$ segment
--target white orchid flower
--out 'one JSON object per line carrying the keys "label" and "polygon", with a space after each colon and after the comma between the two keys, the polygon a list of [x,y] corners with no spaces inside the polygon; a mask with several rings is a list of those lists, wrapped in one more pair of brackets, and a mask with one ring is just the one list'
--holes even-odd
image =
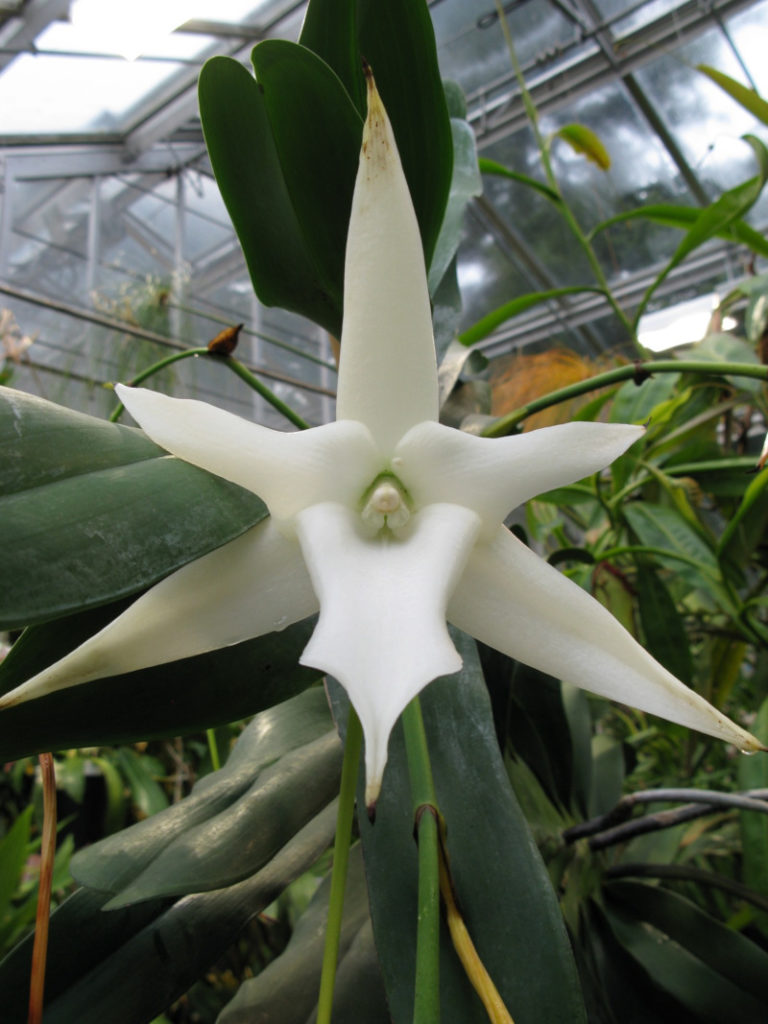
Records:
{"label": "white orchid flower", "polygon": [[462,662],[449,637],[446,620],[501,651],[558,678],[754,751],[762,745],[665,670],[588,594],[534,554],[501,524],[509,511],[539,493],[600,471],[643,434],[639,426],[575,423],[491,441],[439,425],[437,375],[428,292],[419,231],[388,118],[369,77],[368,107],[346,251],[344,310],[336,422],[297,433],[278,433],[197,401],[173,399],[150,391],[119,387],[120,398],[148,435],[172,454],[260,494],[272,515],[247,533],[170,575],[89,641],[6,696],[0,707],[88,681],[194,655],[278,630],[319,610],[319,621],[300,661],[335,676],[346,689],[364,728],[368,806],[373,805],[379,792],[391,729],[408,702],[433,678],[459,670]]}

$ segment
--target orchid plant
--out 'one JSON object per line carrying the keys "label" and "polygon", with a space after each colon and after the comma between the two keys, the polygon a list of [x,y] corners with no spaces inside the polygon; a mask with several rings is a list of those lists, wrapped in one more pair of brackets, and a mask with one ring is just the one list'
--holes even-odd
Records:
{"label": "orchid plant", "polygon": [[749,752],[763,745],[660,666],[600,604],[534,554],[502,524],[506,515],[533,496],[600,471],[642,436],[642,426],[575,423],[502,439],[479,438],[438,424],[437,371],[421,239],[389,120],[369,74],[368,107],[347,243],[344,310],[336,422],[301,432],[281,434],[199,402],[118,386],[118,395],[146,433],[170,453],[262,496],[271,517],[240,538],[179,570],[150,590],[100,633],[0,699],[0,709],[67,687],[226,646],[292,624],[320,609],[320,618],[301,661],[334,676],[343,684],[361,721],[365,738],[366,804],[372,812],[381,787],[391,729],[406,706],[432,679],[457,671],[462,663],[447,633],[446,621],[517,659],[581,687],[717,737]]}
{"label": "orchid plant", "polygon": [[[553,889],[514,798],[499,753],[473,638],[534,670],[721,740],[747,753],[766,748],[663,666],[586,590],[548,563],[504,525],[508,515],[537,495],[595,476],[645,437],[644,426],[580,421],[492,440],[439,423],[438,376],[425,254],[425,234],[384,105],[367,69],[365,115],[346,244],[336,422],[287,434],[269,429],[203,403],[118,384],[120,400],[150,439],[175,458],[159,459],[168,468],[199,469],[263,499],[269,512],[182,565],[58,660],[33,657],[25,677],[23,642],[9,658],[6,691],[0,699],[0,726],[39,702],[41,717],[68,695],[87,704],[90,686],[124,686],[116,678],[291,629],[319,613],[300,662],[332,678],[326,688],[340,733],[345,733],[346,698],[356,714],[348,714],[328,930],[343,893],[361,724],[366,768],[358,830],[366,860],[366,881],[353,853],[347,899],[354,927],[370,908],[387,995],[387,1020],[436,1020],[436,967],[421,957],[422,918],[437,923],[435,890],[422,902],[422,878],[429,877],[428,825],[448,882],[441,890],[453,943],[492,1021],[511,1019],[474,951],[454,895],[449,856],[458,882],[488,874],[490,897],[479,912],[466,900],[468,924],[487,924],[501,887],[514,889],[516,904],[480,953],[517,978],[504,995],[516,1020],[584,1020],[576,971]],[[205,778],[187,800],[78,855],[84,902],[103,889],[115,919],[131,903],[156,924],[122,940],[130,962],[183,938],[185,954],[171,959],[209,965],[216,944],[187,953],[187,935],[207,932],[213,905],[241,924],[274,896],[274,871],[288,881],[314,862],[329,844],[326,785],[338,783],[338,739],[321,733],[328,723],[322,691],[317,689],[260,713],[243,735],[224,769]],[[289,761],[296,777],[293,795],[322,775],[323,789],[276,853],[263,818],[255,826],[244,805],[265,778],[266,790]],[[410,879],[398,870],[413,859],[413,822],[403,790],[399,719],[418,712],[422,700],[430,743],[415,750],[406,732],[411,798],[416,810],[419,865],[418,944],[407,998],[396,973],[416,915]],[[76,997],[60,984],[52,1009],[64,1019],[105,1019],[110,978],[126,976],[118,958],[92,985],[88,973]],[[257,69],[265,73],[292,60],[317,72],[318,89],[330,76],[308,44],[331,45],[311,17],[324,6],[313,3],[301,47],[266,42]],[[124,1020],[148,1019],[192,982],[180,975],[148,1010],[126,1009]],[[484,863],[462,861],[461,832],[477,832]],[[456,988],[450,989],[452,1020],[474,1020]],[[229,60],[216,73],[256,86],[240,66]],[[400,17],[429,24],[426,9],[407,0]],[[250,1018],[248,1003],[223,1014],[222,1024]],[[574,936],[579,913],[568,896],[562,909]],[[263,843],[258,860],[239,857],[233,848]],[[468,780],[471,767],[492,748],[496,760]],[[223,101],[212,114],[208,95],[207,125],[217,124],[230,105]],[[330,1020],[330,999],[322,981],[319,1020]],[[83,929],[77,902],[60,920]],[[429,755],[444,775],[435,779],[440,805],[430,781]],[[477,815],[460,821],[460,809],[477,803]],[[302,262],[276,261],[288,277]],[[440,928],[436,924],[430,952],[436,961]],[[181,895],[170,911],[156,901]],[[318,322],[334,321],[321,301]],[[475,721],[479,705],[484,707],[484,734]]]}

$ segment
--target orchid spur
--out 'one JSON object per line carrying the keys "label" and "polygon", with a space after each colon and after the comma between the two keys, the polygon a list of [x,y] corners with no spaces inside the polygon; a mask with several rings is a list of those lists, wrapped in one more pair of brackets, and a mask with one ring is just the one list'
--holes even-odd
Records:
{"label": "orchid spur", "polygon": [[121,400],[151,438],[174,455],[258,493],[271,516],[239,538],[185,566],[156,585],[102,631],[0,700],[0,708],[77,684],[206,652],[280,629],[320,610],[318,623],[300,661],[337,677],[360,717],[365,738],[366,802],[371,808],[379,793],[391,729],[408,702],[435,677],[457,671],[462,664],[446,628],[446,620],[499,650],[556,677],[751,750],[763,746],[659,665],[596,600],[529,550],[502,525],[509,511],[541,492],[600,471],[642,435],[642,427],[583,422],[495,440],[472,436],[438,424],[438,387],[429,298],[420,235],[389,121],[369,74],[367,116],[349,226],[336,422],[297,433],[278,433],[202,403],[118,386]]}

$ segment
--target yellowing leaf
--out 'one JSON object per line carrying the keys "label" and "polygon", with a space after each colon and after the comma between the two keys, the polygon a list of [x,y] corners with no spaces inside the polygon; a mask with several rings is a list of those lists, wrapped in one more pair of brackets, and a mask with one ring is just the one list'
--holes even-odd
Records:
{"label": "yellowing leaf", "polygon": [[562,127],[555,134],[568,143],[574,150],[594,163],[602,170],[608,170],[612,164],[609,153],[599,138],[592,130],[581,124],[571,124]]}
{"label": "yellowing leaf", "polygon": [[727,75],[707,65],[699,64],[696,69],[703,73],[764,124],[768,125],[768,102],[759,95],[755,90],[748,87]]}

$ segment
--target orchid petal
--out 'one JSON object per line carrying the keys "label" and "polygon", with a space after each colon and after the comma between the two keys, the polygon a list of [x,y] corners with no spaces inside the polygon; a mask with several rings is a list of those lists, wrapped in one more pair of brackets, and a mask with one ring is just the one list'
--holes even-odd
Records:
{"label": "orchid petal", "polygon": [[389,452],[408,429],[421,421],[438,419],[437,368],[425,267],[420,233],[389,120],[369,74],[368,81],[368,115],[365,123],[359,168],[354,191],[345,262],[344,309],[337,397],[337,418],[365,423],[381,450]]}
{"label": "orchid petal", "polygon": [[329,500],[357,503],[366,484],[381,470],[381,459],[366,428],[359,422],[337,422],[300,432],[279,432],[250,422],[201,401],[172,398],[153,391],[117,385],[117,390],[121,400],[134,418],[155,442],[176,456],[252,491],[263,499],[274,517],[284,521],[307,505]]}
{"label": "orchid petal", "polygon": [[476,545],[448,608],[448,620],[490,646],[537,669],[595,693],[629,705],[731,743],[745,751],[765,749],[757,739],[731,721],[655,661],[602,605],[539,557],[502,527],[491,542]]}
{"label": "orchid petal", "polygon": [[643,428],[631,425],[578,422],[538,429],[529,433],[496,439],[479,437],[435,423],[425,422],[411,429],[398,445],[391,461],[392,468],[407,488],[417,506],[430,502],[462,503],[474,509],[483,521],[486,531],[495,530],[508,513],[532,497],[547,490],[574,482],[607,466],[643,434]]}
{"label": "orchid petal", "polygon": [[366,801],[370,807],[378,791],[387,755],[387,742],[393,725],[410,700],[432,679],[458,670],[462,664],[446,629],[445,608],[481,526],[473,511],[454,505],[431,505],[415,515],[396,535],[384,530],[373,536],[364,532],[359,516],[339,504],[327,503],[304,510],[298,516],[297,533],[321,609],[319,621],[300,661],[332,674],[344,686],[361,721],[365,735],[367,783]]}
{"label": "orchid petal", "polygon": [[68,655],[0,698],[0,709],[96,679],[125,673],[218,649],[286,627],[314,613],[319,607],[296,540],[286,539],[269,518],[235,540],[186,565],[150,589],[116,619]]}

